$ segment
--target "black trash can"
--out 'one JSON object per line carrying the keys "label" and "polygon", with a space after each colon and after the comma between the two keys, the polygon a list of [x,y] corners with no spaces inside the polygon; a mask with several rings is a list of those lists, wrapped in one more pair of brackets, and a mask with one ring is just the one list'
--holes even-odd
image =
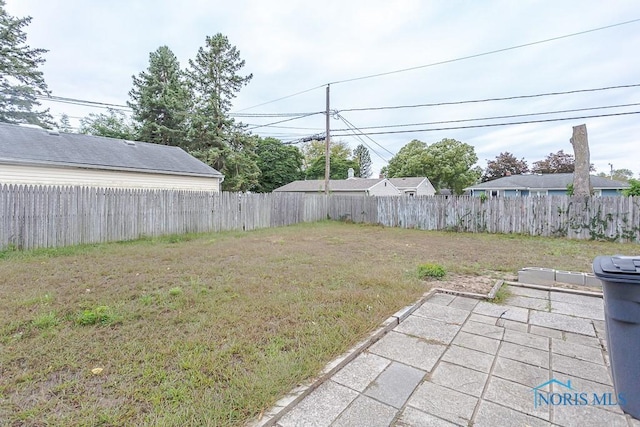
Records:
{"label": "black trash can", "polygon": [[624,397],[619,403],[622,410],[635,418],[640,420],[640,256],[600,256],[595,258],[593,264],[594,274],[601,280],[603,285],[605,317],[608,347],[613,380],[616,394]]}

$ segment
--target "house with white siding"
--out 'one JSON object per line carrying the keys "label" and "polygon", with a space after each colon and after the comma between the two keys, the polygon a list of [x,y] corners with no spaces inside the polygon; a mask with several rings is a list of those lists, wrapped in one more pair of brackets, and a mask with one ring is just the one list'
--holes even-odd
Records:
{"label": "house with white siding", "polygon": [[405,177],[403,178],[389,178],[389,180],[403,195],[412,196],[432,196],[436,194],[436,190],[427,177]]}
{"label": "house with white siding", "polygon": [[220,172],[202,162],[178,147],[80,134],[64,133],[29,126],[0,123],[0,185],[9,184],[79,186],[137,189],[167,189],[209,191],[219,191],[224,177]]}
{"label": "house with white siding", "polygon": [[[398,196],[402,194],[388,179],[373,179],[351,178],[342,180],[329,180],[329,193],[344,195],[392,196]],[[325,180],[301,180],[295,181],[275,189],[273,192],[286,192],[315,194],[324,194]]]}

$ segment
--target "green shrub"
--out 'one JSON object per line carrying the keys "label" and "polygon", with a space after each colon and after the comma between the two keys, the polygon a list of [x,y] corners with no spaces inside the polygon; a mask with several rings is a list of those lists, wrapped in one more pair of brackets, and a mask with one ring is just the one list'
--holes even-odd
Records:
{"label": "green shrub", "polygon": [[445,276],[446,272],[444,268],[441,265],[433,263],[426,263],[418,266],[418,277],[423,280],[429,278],[441,278]]}
{"label": "green shrub", "polygon": [[92,309],[87,309],[78,314],[75,320],[77,324],[84,326],[98,324],[103,325],[107,325],[115,323],[120,319],[118,317],[109,306],[99,306]]}

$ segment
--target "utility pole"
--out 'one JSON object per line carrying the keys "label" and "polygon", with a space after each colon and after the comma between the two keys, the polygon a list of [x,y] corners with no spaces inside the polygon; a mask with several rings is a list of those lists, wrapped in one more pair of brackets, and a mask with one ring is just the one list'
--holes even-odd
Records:
{"label": "utility pole", "polygon": [[329,187],[330,165],[330,86],[331,85],[327,84],[326,91],[326,126],[325,157],[325,180],[324,184],[325,194],[329,194]]}

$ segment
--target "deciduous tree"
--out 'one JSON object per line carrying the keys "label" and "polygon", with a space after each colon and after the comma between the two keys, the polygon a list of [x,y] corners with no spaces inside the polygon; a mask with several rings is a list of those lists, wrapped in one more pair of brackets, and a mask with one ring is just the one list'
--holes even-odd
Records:
{"label": "deciduous tree", "polygon": [[38,69],[46,60],[41,56],[48,51],[44,49],[32,49],[26,42],[27,36],[23,28],[31,22],[31,17],[17,18],[6,13],[4,0],[0,0],[0,122],[17,123],[28,123],[50,128],[54,123],[48,110],[38,111],[34,109],[40,105],[36,97],[50,94],[49,93],[42,71]]}
{"label": "deciduous tree", "polygon": [[484,182],[510,175],[517,175],[529,172],[529,168],[524,158],[518,160],[511,152],[504,152],[496,156],[495,160],[487,160],[487,166],[482,177],[482,181]]}
{"label": "deciduous tree", "polygon": [[560,150],[556,153],[551,153],[544,159],[533,163],[531,171],[535,173],[549,174],[554,173],[574,173],[575,165],[574,155],[566,153],[562,150]]}
{"label": "deciduous tree", "polygon": [[418,140],[413,140],[401,148],[395,156],[391,158],[387,166],[383,168],[383,174],[389,178],[404,177],[411,177],[428,176],[429,155],[427,152],[427,144]]}
{"label": "deciduous tree", "polygon": [[257,156],[257,165],[261,172],[256,189],[259,192],[270,192],[279,187],[305,177],[302,171],[303,159],[303,155],[297,147],[290,145],[286,145],[274,138],[267,138],[263,139],[258,139],[255,152]]}

